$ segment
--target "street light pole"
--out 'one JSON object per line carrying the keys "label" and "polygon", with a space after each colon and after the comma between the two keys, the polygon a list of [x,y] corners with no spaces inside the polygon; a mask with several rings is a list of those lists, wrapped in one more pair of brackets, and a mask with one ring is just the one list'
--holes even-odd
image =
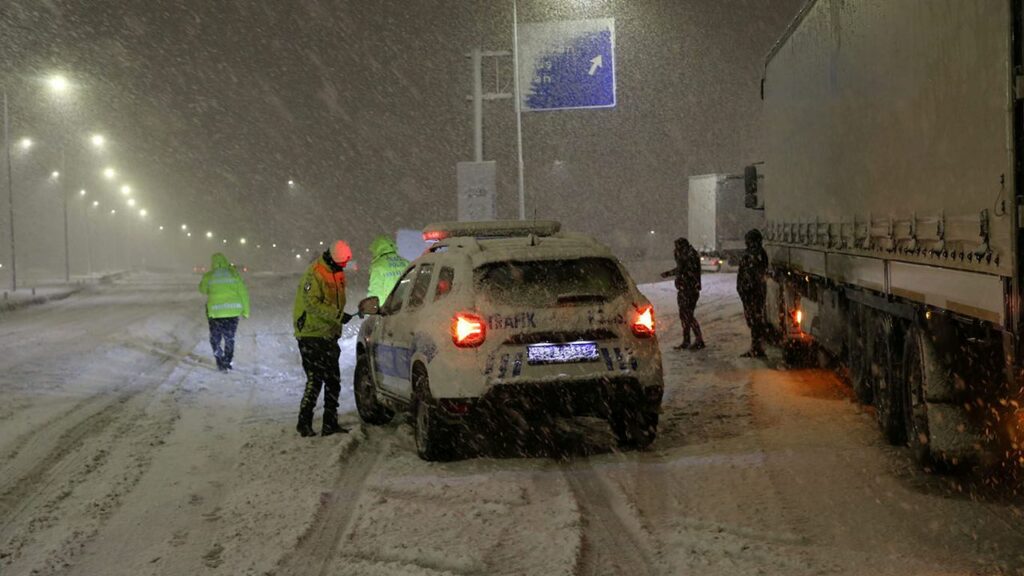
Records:
{"label": "street light pole", "polygon": [[516,115],[518,172],[519,220],[526,220],[523,142],[522,119],[522,102],[520,82],[519,55],[518,4],[518,0],[513,0],[512,4],[513,12],[513,54],[515,111]]}
{"label": "street light pole", "polygon": [[65,259],[65,282],[70,284],[70,264],[69,241],[69,225],[68,202],[68,181],[70,180],[67,169],[66,148],[66,143],[62,143],[61,148],[61,169],[63,177],[60,182],[60,188],[63,199],[64,237]]}
{"label": "street light pole", "polygon": [[3,107],[4,139],[7,173],[8,200],[9,216],[10,240],[11,272],[11,291],[17,290],[16,271],[15,235],[14,228],[13,185],[10,132],[8,108],[8,98],[6,89],[3,90]]}

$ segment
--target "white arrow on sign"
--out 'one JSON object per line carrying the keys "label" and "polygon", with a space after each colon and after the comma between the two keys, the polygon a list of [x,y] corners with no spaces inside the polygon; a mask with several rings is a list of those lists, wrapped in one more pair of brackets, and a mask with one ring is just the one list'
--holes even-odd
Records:
{"label": "white arrow on sign", "polygon": [[597,70],[603,66],[603,55],[599,55],[589,61],[591,62],[591,67],[589,71],[589,76],[594,76]]}

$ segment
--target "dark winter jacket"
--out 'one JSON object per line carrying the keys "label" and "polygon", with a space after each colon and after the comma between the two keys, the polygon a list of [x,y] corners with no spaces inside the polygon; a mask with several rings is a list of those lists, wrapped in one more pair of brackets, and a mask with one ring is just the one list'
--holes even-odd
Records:
{"label": "dark winter jacket", "polygon": [[701,289],[701,279],[700,256],[692,246],[687,244],[677,245],[675,256],[677,266],[673,269],[662,273],[663,279],[675,275],[675,286],[678,292],[696,299]]}
{"label": "dark winter jacket", "polygon": [[766,296],[766,278],[768,271],[768,256],[758,241],[757,245],[749,245],[743,254],[740,261],[737,278],[737,291],[742,301],[747,302],[764,300]]}

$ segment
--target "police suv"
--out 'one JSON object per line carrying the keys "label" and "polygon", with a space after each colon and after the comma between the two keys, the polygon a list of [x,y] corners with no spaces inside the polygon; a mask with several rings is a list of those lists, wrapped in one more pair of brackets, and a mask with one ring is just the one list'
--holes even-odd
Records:
{"label": "police suv", "polygon": [[478,223],[442,223],[426,227],[423,237],[433,245],[411,264],[383,305],[371,297],[360,303],[360,312],[370,315],[359,329],[354,389],[360,419],[371,424],[387,424],[396,411],[411,411],[418,454],[426,460],[448,459],[470,438],[487,438],[522,423],[554,416],[594,416],[607,419],[620,446],[645,447],[654,441],[663,391],[663,370],[655,329],[654,309],[609,250],[586,236],[561,232],[558,222],[499,221]]}

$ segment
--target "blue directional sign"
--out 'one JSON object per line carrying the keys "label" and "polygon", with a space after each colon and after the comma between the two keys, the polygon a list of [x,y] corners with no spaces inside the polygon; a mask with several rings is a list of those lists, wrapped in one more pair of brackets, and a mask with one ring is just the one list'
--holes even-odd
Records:
{"label": "blue directional sign", "polygon": [[616,90],[614,48],[615,42],[614,19],[593,19],[587,20],[522,24],[520,28],[519,63],[523,111],[543,111],[588,108],[610,108],[616,106]]}

